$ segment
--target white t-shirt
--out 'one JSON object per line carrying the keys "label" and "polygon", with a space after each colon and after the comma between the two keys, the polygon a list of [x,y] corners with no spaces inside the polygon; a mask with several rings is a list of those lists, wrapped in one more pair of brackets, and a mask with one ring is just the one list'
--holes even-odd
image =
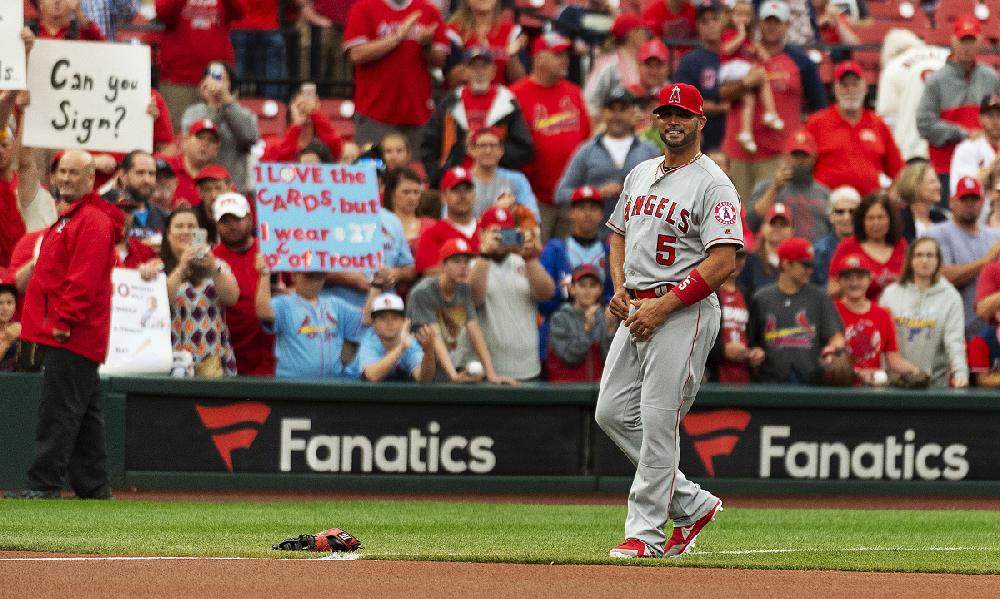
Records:
{"label": "white t-shirt", "polygon": [[948,48],[932,46],[918,46],[905,51],[888,62],[883,68],[880,76],[876,106],[876,111],[890,127],[904,160],[916,157],[928,158],[928,143],[920,136],[916,126],[916,114],[920,99],[924,90],[926,77],[943,66],[950,52]]}
{"label": "white t-shirt", "polygon": [[500,263],[490,260],[485,302],[478,310],[480,324],[497,375],[522,380],[538,377],[541,371],[536,303],[531,295],[524,258],[515,254],[510,254]]}
{"label": "white t-shirt", "polygon": [[602,144],[611,156],[616,168],[623,168],[625,163],[628,152],[635,139],[634,135],[624,138],[616,139],[605,135],[602,139]]}

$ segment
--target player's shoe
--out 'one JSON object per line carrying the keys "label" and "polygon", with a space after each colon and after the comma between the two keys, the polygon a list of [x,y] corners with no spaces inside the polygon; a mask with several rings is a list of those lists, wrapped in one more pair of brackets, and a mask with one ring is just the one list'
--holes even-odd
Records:
{"label": "player's shoe", "polygon": [[679,557],[685,553],[694,546],[696,537],[709,522],[713,521],[717,513],[722,510],[722,503],[719,499],[716,504],[711,508],[707,514],[688,526],[675,526],[671,537],[667,542],[664,548],[664,557]]}
{"label": "player's shoe", "polygon": [[609,557],[622,558],[655,558],[657,555],[654,549],[646,543],[637,539],[627,539],[625,542],[612,549],[609,553]]}

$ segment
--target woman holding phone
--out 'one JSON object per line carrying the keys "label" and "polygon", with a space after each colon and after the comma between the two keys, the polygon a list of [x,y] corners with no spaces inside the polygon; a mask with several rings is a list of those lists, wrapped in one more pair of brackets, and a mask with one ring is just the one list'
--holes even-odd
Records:
{"label": "woman holding phone", "polygon": [[172,316],[172,339],[174,352],[188,351],[193,355],[196,376],[213,377],[236,375],[236,363],[223,313],[225,308],[235,304],[239,295],[238,284],[229,267],[224,261],[215,257],[206,242],[207,232],[199,228],[195,211],[190,208],[179,208],[170,215],[166,222],[161,254],[167,278],[167,288]]}

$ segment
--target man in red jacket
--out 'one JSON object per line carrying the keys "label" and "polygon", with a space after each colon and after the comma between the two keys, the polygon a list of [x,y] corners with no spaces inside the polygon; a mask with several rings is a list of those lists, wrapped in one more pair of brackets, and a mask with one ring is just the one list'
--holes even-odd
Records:
{"label": "man in red jacket", "polygon": [[21,337],[45,347],[41,402],[35,440],[35,456],[28,473],[28,489],[6,494],[11,498],[33,499],[58,497],[65,477],[79,498],[110,499],[111,491],[107,470],[103,419],[100,408],[98,367],[105,359],[109,342],[111,298],[111,271],[115,263],[115,242],[123,236],[101,207],[102,199],[92,191],[96,168],[92,155],[82,151],[68,151],[61,158],[55,176],[55,193],[65,204],[58,220],[44,235],[34,270],[26,290]]}

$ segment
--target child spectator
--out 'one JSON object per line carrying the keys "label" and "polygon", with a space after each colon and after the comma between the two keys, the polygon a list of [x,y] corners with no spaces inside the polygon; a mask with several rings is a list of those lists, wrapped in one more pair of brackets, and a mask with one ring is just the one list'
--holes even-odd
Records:
{"label": "child spectator", "polygon": [[[265,330],[275,335],[276,377],[345,377],[345,367],[342,357],[345,342],[358,343],[362,312],[344,300],[330,295],[320,295],[325,279],[324,272],[298,272],[293,274],[294,292],[272,297],[270,284],[259,284],[256,298],[256,313],[263,323]],[[264,262],[261,256],[257,268],[263,268]]]}
{"label": "child spectator", "polygon": [[602,297],[604,290],[603,274],[588,262],[576,268],[572,274],[571,292],[573,303],[565,303],[551,316],[548,340],[549,350],[547,360],[548,380],[555,383],[568,382],[599,382],[602,376],[604,360],[611,340],[615,324],[606,321]]}
{"label": "child spectator", "polygon": [[[732,7],[730,17],[731,23],[722,34],[720,58],[722,63],[719,72],[720,83],[739,81],[746,77],[753,66],[767,61],[770,57],[761,45],[753,39],[754,4],[747,0],[740,0]],[[735,138],[746,151],[752,154],[757,152],[757,146],[752,132],[758,92],[763,106],[762,122],[765,127],[778,131],[784,130],[784,122],[777,114],[774,97],[770,84],[766,78],[757,90],[748,90],[741,97],[742,103],[740,121],[740,131]]]}
{"label": "child spectator", "polygon": [[[1000,324],[994,324],[968,341],[968,355],[970,371],[974,373],[977,387],[1000,388]],[[993,322],[1000,320],[1000,309],[993,314]]]}
{"label": "child spectator", "polygon": [[885,309],[878,306],[866,296],[872,278],[864,260],[861,256],[851,254],[844,257],[834,268],[844,296],[834,303],[844,324],[844,334],[846,345],[852,355],[856,376],[865,384],[880,384],[874,374],[883,369],[883,355],[885,368],[897,374],[916,373],[921,371],[902,356],[899,350],[892,315]]}
{"label": "child spectator", "polygon": [[16,308],[17,290],[14,285],[6,283],[0,283],[0,372],[12,372],[14,369],[17,340],[20,335],[21,327],[20,323],[14,321],[14,315]]}
{"label": "child spectator", "polygon": [[436,331],[432,325],[426,324],[411,330],[410,323],[406,318],[403,299],[394,294],[384,293],[376,297],[370,303],[372,327],[363,334],[354,360],[348,367],[345,374],[350,377],[372,382],[389,381],[415,381],[421,383],[428,383],[434,380],[436,369],[435,345]]}
{"label": "child spectator", "polygon": [[736,270],[722,285],[717,293],[722,312],[722,323],[719,340],[721,353],[718,359],[716,381],[723,383],[741,384],[750,382],[750,369],[759,366],[764,358],[764,351],[759,347],[749,348],[748,328],[750,316],[745,295],[737,283],[737,277],[746,263],[746,253],[741,249],[736,254]]}

